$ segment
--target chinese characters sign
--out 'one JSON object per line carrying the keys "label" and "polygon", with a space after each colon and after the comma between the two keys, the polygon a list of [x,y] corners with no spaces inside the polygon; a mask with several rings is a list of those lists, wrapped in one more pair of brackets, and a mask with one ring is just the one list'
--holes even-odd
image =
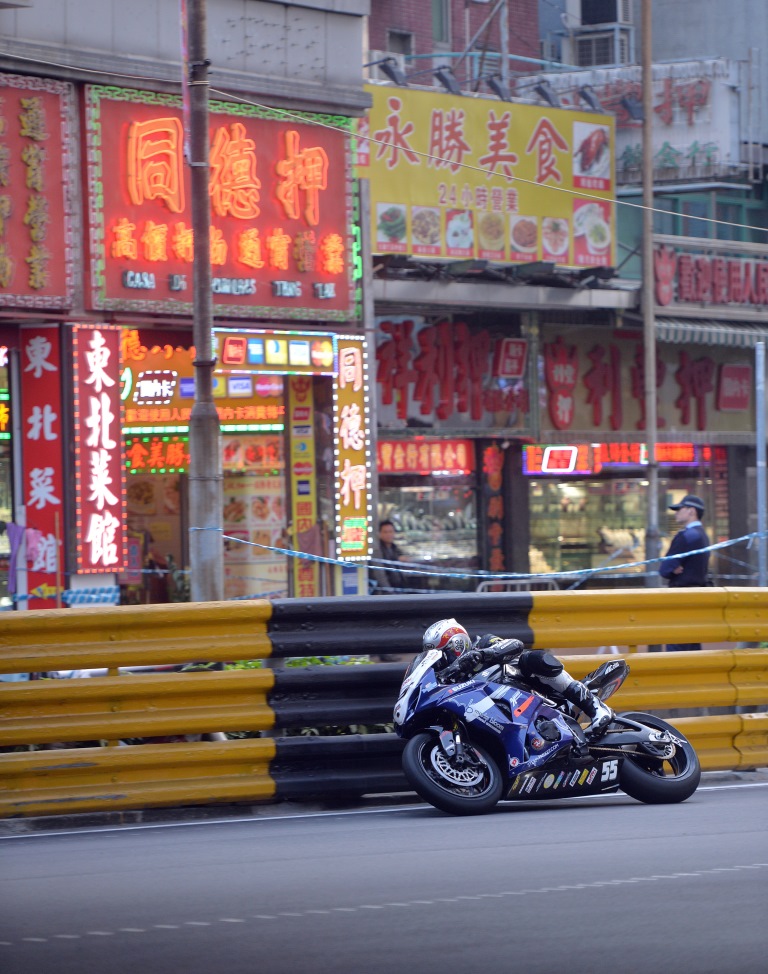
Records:
{"label": "chinese characters sign", "polygon": [[[178,333],[139,329],[124,329],[122,335],[122,397],[124,405],[124,430],[139,433],[161,433],[165,435],[188,432],[192,407],[194,403],[194,349],[180,343]],[[283,381],[280,375],[218,375],[214,376],[213,396],[223,431],[269,431],[283,429],[285,409],[282,401]]]}
{"label": "chinese characters sign", "polygon": [[73,212],[75,170],[71,155],[75,141],[73,88],[69,84],[43,79],[0,75],[0,306],[45,307],[71,308],[74,293]]}
{"label": "chinese characters sign", "polygon": [[[547,475],[558,476],[567,474],[580,475],[593,475],[607,469],[639,468],[648,465],[648,447],[644,442],[625,442],[546,445],[540,444],[523,446],[523,474],[531,476]],[[712,460],[713,453],[712,447],[683,442],[681,443],[656,443],[656,458],[660,467],[697,467]]]}
{"label": "chinese characters sign", "polygon": [[378,346],[376,352],[379,426],[394,429],[420,425],[434,429],[484,429],[527,430],[530,419],[528,384],[524,378],[507,378],[511,373],[522,374],[527,347],[524,341],[512,346],[505,335],[495,335],[485,329],[472,328],[462,321],[446,321],[432,324],[419,317],[377,319]]}
{"label": "chinese characters sign", "polygon": [[379,474],[408,474],[431,475],[437,473],[457,475],[468,475],[474,470],[474,448],[472,440],[379,440],[377,442],[377,466]]}
{"label": "chinese characters sign", "polygon": [[[739,131],[739,87],[741,83],[738,62],[722,59],[699,59],[654,65],[652,71],[653,125],[653,172],[660,178],[698,178],[732,174],[732,167],[740,164]],[[642,171],[642,121],[632,117],[628,105],[642,102],[642,79],[640,66],[626,66],[618,68],[593,68],[587,71],[563,72],[546,76],[564,104],[580,107],[579,89],[590,84],[602,107],[616,117],[616,169],[618,182],[638,182]]]}
{"label": "chinese characters sign", "polygon": [[372,518],[370,488],[370,445],[369,412],[367,404],[369,385],[365,339],[355,336],[339,336],[339,367],[334,398],[334,406],[336,485],[336,540],[338,557],[348,560],[367,560],[370,554],[370,527]]}
{"label": "chinese characters sign", "polygon": [[[564,432],[585,431],[585,439],[593,439],[593,432],[640,432],[645,429],[644,351],[642,333],[628,329],[609,331],[593,328],[567,329],[553,326],[545,328],[542,344],[542,371],[545,386],[541,419],[541,429]],[[744,349],[659,343],[657,350],[658,425],[660,431],[746,433],[754,429],[750,352]]]}
{"label": "chinese characters sign", "polygon": [[369,86],[373,101],[367,129],[374,140],[362,156],[359,173],[371,182],[373,251],[379,253],[404,253],[452,258],[472,258],[529,263],[541,259],[572,266],[601,266],[614,264],[613,161],[613,119],[608,116],[452,96],[443,93]]}
{"label": "chinese characters sign", "polygon": [[83,326],[75,326],[73,339],[74,383],[74,396],[77,547],[77,569],[79,573],[114,572],[124,568],[124,467],[122,458],[120,380],[120,328],[112,326]]}
{"label": "chinese characters sign", "polygon": [[742,245],[738,248],[729,249],[728,245],[704,239],[687,243],[685,247],[678,246],[671,237],[656,237],[654,249],[654,275],[655,297],[657,306],[667,312],[684,309],[696,309],[700,314],[703,308],[716,307],[719,314],[724,310],[736,313],[741,320],[749,318],[763,320],[768,301],[768,247],[761,245]]}
{"label": "chinese characters sign", "polygon": [[[286,122],[261,109],[212,103],[210,119],[210,243],[214,313],[231,317],[270,316],[274,318],[345,320],[353,316],[351,217],[351,183],[348,162],[347,120],[338,118],[329,128],[293,120]],[[184,137],[180,99],[156,94],[93,86],[86,88],[92,300],[95,308],[191,313],[192,305],[193,240],[189,169],[183,157]]]}
{"label": "chinese characters sign", "polygon": [[63,549],[60,543],[63,535],[64,478],[63,467],[61,404],[61,347],[58,327],[54,326],[22,327],[20,335],[21,351],[20,368],[24,390],[22,420],[23,480],[23,503],[26,507],[27,527],[34,532],[32,544],[27,543],[28,577],[28,591],[30,596],[29,608],[50,608],[53,604],[47,600],[55,595],[59,577],[63,577]]}

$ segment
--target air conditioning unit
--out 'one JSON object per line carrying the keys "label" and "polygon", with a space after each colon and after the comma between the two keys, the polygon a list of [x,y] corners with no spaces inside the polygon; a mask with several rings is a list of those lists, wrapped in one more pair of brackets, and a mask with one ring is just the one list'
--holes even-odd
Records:
{"label": "air conditioning unit", "polygon": [[391,80],[380,70],[380,65],[374,64],[372,62],[382,61],[387,58],[395,60],[399,69],[405,72],[406,68],[405,57],[403,54],[386,51],[372,49],[368,51],[367,63],[372,65],[367,68],[369,80],[375,80],[386,81]]}
{"label": "air conditioning unit", "polygon": [[598,24],[632,24],[632,0],[581,0],[581,26],[588,26]]}
{"label": "air conditioning unit", "polygon": [[611,66],[629,63],[629,39],[625,32],[620,33],[617,40],[612,30],[591,34],[580,34],[575,38],[576,56],[576,63],[581,67]]}

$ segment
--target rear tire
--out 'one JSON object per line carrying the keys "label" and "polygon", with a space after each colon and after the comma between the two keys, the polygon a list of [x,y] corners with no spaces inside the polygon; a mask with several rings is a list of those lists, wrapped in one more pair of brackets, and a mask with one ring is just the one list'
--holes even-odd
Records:
{"label": "rear tire", "polygon": [[444,753],[437,738],[432,734],[424,732],[416,735],[407,742],[402,759],[404,773],[412,786],[420,796],[434,806],[448,813],[458,815],[469,815],[485,813],[495,806],[502,797],[504,782],[498,767],[486,750],[476,744],[472,746],[481,761],[478,766],[465,765],[456,767]]}
{"label": "rear tire", "polygon": [[632,712],[621,715],[647,727],[668,732],[676,740],[675,754],[662,761],[643,751],[625,751],[619,778],[619,787],[628,795],[641,802],[653,804],[678,803],[686,800],[697,790],[701,776],[699,760],[692,745],[676,728],[657,717],[644,713]]}

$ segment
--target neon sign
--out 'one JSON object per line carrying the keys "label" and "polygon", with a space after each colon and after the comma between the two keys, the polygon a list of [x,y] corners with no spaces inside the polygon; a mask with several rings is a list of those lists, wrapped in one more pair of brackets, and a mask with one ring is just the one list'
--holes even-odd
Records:
{"label": "neon sign", "polygon": [[[596,475],[603,470],[645,467],[648,463],[648,453],[647,444],[634,442],[605,443],[566,445],[527,445],[523,447],[523,473],[527,475]],[[711,447],[684,442],[680,443],[657,443],[656,455],[659,465],[665,467],[687,467],[696,466],[711,459]]]}
{"label": "neon sign", "polygon": [[[347,320],[356,314],[353,282],[352,187],[346,134],[350,119],[335,118],[333,126],[320,127],[307,122],[284,122],[257,107],[212,103],[210,117],[210,255],[215,313],[233,316]],[[117,310],[191,312],[190,280],[195,251],[190,210],[191,192],[190,171],[184,160],[181,99],[148,93],[89,85],[86,89],[88,127],[89,217],[92,229],[91,291],[94,307]]]}
{"label": "neon sign", "polygon": [[125,562],[124,502],[125,486],[121,439],[120,364],[120,328],[112,326],[91,326],[79,325],[74,328],[75,456],[77,525],[78,529],[77,557],[78,573],[90,573],[122,570]]}

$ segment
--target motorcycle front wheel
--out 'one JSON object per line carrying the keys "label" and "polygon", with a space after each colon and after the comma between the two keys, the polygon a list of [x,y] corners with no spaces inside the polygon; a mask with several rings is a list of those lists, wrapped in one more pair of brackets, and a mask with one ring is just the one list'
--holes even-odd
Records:
{"label": "motorcycle front wheel", "polygon": [[619,777],[619,785],[622,791],[639,801],[652,804],[677,803],[684,801],[694,793],[700,783],[701,773],[699,761],[692,745],[676,728],[657,717],[644,713],[633,712],[620,715],[645,726],[668,733],[673,739],[673,745],[638,745],[632,750],[624,750],[624,757]]}
{"label": "motorcycle front wheel", "polygon": [[403,770],[409,782],[420,796],[434,806],[450,814],[463,815],[481,814],[496,806],[502,795],[504,783],[497,764],[482,747],[473,744],[473,749],[479,760],[475,763],[458,765],[447,756],[434,735],[424,732],[416,735],[407,742],[402,757]]}

